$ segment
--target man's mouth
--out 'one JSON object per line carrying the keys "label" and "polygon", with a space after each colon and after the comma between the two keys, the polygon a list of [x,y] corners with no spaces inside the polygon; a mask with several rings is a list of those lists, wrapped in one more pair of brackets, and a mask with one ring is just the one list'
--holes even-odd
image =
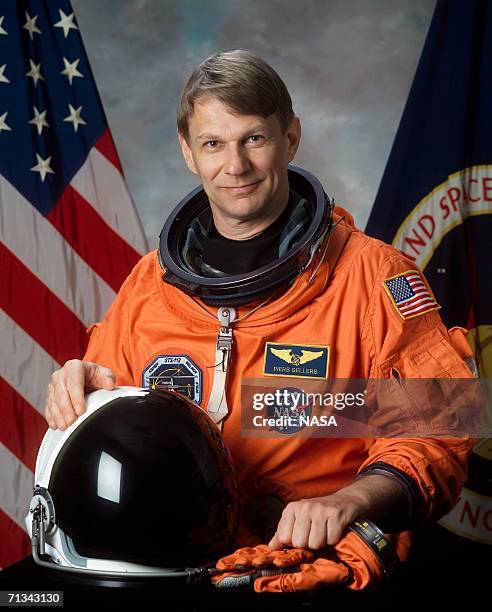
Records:
{"label": "man's mouth", "polygon": [[257,181],[255,182],[239,186],[227,186],[221,187],[221,188],[226,190],[231,193],[249,193],[251,190],[252,192],[261,181]]}

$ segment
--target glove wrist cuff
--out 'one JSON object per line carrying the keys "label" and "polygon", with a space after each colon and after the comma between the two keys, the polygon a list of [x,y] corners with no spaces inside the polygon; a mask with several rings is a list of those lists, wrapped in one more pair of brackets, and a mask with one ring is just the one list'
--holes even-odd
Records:
{"label": "glove wrist cuff", "polygon": [[363,540],[366,545],[371,549],[376,557],[387,580],[389,580],[391,576],[400,564],[400,560],[393,546],[383,533],[373,522],[366,519],[357,519],[347,528]]}

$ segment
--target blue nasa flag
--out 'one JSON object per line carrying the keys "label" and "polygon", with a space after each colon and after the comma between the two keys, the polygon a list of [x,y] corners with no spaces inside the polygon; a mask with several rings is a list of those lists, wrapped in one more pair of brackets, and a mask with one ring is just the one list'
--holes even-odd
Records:
{"label": "blue nasa flag", "polygon": [[[492,267],[490,253],[492,242],[492,5],[487,0],[438,0],[417,70],[366,230],[368,234],[392,244],[423,270],[442,308],[440,312],[447,327],[460,326],[468,328],[468,338],[473,347],[480,374],[489,377],[492,372]],[[468,479],[453,510],[439,522],[446,529],[475,542],[492,543],[490,519],[492,508],[492,439],[479,441],[470,457]]]}
{"label": "blue nasa flag", "polygon": [[490,252],[492,241],[492,68],[492,3],[484,0],[438,0],[414,80],[366,229],[367,233],[394,245],[423,270],[441,306],[441,316],[448,327],[459,325],[467,328],[481,374],[492,373],[492,270]]}

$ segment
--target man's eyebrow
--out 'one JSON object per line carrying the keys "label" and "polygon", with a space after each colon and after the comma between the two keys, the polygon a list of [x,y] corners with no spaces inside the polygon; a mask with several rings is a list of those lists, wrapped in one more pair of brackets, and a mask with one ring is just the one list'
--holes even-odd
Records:
{"label": "man's eyebrow", "polygon": [[[196,141],[209,140],[220,140],[220,136],[218,136],[212,133],[201,133],[196,137]],[[244,135],[249,134],[260,131],[266,131],[268,127],[263,124],[258,124],[244,131]]]}

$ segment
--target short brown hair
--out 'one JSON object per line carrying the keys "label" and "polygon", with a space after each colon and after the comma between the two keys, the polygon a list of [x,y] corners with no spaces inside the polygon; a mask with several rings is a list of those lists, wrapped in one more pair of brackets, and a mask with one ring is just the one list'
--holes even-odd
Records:
{"label": "short brown hair", "polygon": [[177,126],[180,133],[189,141],[189,120],[194,110],[194,106],[198,99],[207,95],[215,97],[236,113],[258,115],[266,118],[276,112],[284,134],[294,115],[291,98],[285,84],[275,70],[261,58],[245,50],[235,50],[226,52],[218,52],[206,58],[194,69],[182,91],[177,110]]}

